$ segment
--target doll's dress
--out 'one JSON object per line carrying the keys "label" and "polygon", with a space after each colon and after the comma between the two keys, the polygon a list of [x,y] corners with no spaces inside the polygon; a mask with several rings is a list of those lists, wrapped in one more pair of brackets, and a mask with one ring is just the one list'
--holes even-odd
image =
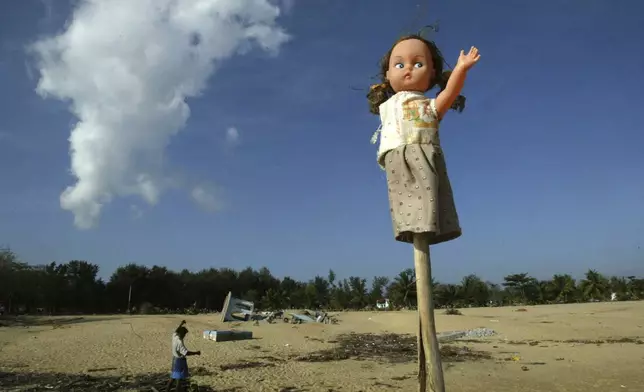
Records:
{"label": "doll's dress", "polygon": [[395,239],[402,242],[413,243],[413,234],[418,233],[430,233],[430,245],[458,238],[462,234],[443,152],[440,145],[439,134],[439,122],[434,99],[429,99],[419,92],[404,91],[396,93],[379,107],[381,122],[378,162],[386,171],[391,216]]}

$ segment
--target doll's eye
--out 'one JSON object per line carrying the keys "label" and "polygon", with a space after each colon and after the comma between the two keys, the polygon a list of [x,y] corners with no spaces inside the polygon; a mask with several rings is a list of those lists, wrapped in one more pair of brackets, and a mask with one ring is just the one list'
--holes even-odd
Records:
{"label": "doll's eye", "polygon": [[396,63],[395,66],[395,68],[401,69],[405,67],[404,66],[402,63]]}
{"label": "doll's eye", "polygon": [[420,68],[423,67],[423,64],[420,62],[418,62],[414,64],[415,69],[416,68]]}

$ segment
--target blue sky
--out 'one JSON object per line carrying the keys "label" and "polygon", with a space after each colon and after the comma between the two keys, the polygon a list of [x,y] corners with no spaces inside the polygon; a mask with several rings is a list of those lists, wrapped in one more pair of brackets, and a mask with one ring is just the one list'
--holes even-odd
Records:
{"label": "blue sky", "polygon": [[[461,238],[432,248],[433,271],[439,281],[452,282],[471,272],[495,282],[508,273],[528,272],[542,279],[558,272],[580,275],[590,267],[611,274],[644,274],[644,132],[644,113],[637,104],[644,86],[644,52],[637,49],[644,34],[644,4],[634,1],[576,0],[541,2],[509,1],[433,1],[419,7],[419,1],[351,0],[297,0],[276,20],[291,37],[274,56],[257,49],[222,60],[201,95],[187,99],[191,114],[182,130],[170,138],[163,161],[164,171],[191,183],[207,184],[224,206],[211,213],[191,202],[189,190],[178,186],[163,192],[153,207],[137,196],[116,197],[105,205],[94,228],[83,230],[75,226],[73,213],[60,207],[60,194],[76,181],[70,174],[69,135],[77,120],[63,101],[39,96],[35,91],[40,75],[25,47],[36,40],[63,32],[73,3],[32,0],[0,3],[0,244],[10,245],[28,263],[84,259],[99,264],[105,277],[118,266],[129,262],[195,270],[213,267],[269,267],[275,275],[306,279],[333,269],[339,277],[392,275],[413,265],[411,246],[393,241],[384,175],[376,163],[375,146],[368,142],[379,120],[368,112],[364,90],[377,70],[377,61],[399,35],[440,19],[440,30],[434,37],[449,63],[454,64],[460,49],[476,44],[483,57],[466,82],[467,109],[461,114],[451,112],[442,124],[441,137],[464,234]],[[240,140],[233,145],[225,141],[228,128],[237,128]]]}

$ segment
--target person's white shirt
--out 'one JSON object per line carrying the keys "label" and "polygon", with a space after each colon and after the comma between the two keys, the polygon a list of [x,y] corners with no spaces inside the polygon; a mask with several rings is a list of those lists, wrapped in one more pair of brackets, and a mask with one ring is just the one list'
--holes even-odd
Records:
{"label": "person's white shirt", "polygon": [[180,358],[182,358],[186,356],[188,352],[188,350],[184,344],[183,340],[181,339],[177,333],[173,333],[172,340],[172,353],[173,357]]}

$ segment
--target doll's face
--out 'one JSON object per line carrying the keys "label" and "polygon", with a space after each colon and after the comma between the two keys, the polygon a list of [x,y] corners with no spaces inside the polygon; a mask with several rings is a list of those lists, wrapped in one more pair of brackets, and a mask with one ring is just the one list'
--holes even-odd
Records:
{"label": "doll's face", "polygon": [[435,72],[430,51],[425,43],[416,39],[407,39],[396,44],[392,51],[389,62],[389,66],[386,73],[386,77],[394,91],[416,91],[423,92],[427,91]]}

